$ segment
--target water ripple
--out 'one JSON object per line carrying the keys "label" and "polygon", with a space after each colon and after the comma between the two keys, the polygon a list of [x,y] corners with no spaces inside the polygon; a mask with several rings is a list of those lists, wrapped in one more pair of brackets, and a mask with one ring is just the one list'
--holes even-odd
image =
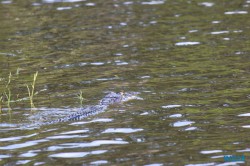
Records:
{"label": "water ripple", "polygon": [[213,166],[217,164],[213,162],[214,163],[206,163],[194,164],[190,164],[184,166]]}
{"label": "water ripple", "polygon": [[11,141],[9,142],[17,141],[23,138],[29,138],[37,135],[37,133],[35,133],[30,135],[24,136],[11,137],[5,138],[0,138],[0,142],[6,142]]}
{"label": "water ripple", "polygon": [[223,13],[227,15],[240,14],[248,14],[248,12],[246,11],[230,11]]}
{"label": "water ripple", "polygon": [[229,33],[229,31],[214,31],[216,32],[211,32],[212,35],[222,34]]}
{"label": "water ripple", "polygon": [[224,151],[220,150],[203,150],[205,151],[200,151],[201,154],[207,154],[220,153]]}
{"label": "water ripple", "polygon": [[37,155],[37,153],[31,152],[25,152],[27,153],[23,153],[18,156],[20,157],[33,157]]}
{"label": "water ripple", "polygon": [[96,119],[89,121],[75,122],[71,123],[71,125],[79,125],[91,123],[104,122],[112,122],[113,120],[114,119],[104,118],[99,118],[101,119]]}
{"label": "water ripple", "polygon": [[60,11],[63,10],[69,10],[73,8],[69,6],[70,7],[57,7],[56,9]]}
{"label": "water ripple", "polygon": [[66,139],[81,138],[85,138],[89,136],[87,135],[58,135],[56,136],[51,136],[46,138],[49,139]]}
{"label": "water ripple", "polygon": [[77,130],[66,132],[60,133],[60,134],[64,135],[67,134],[65,135],[70,134],[80,134],[85,133],[90,131],[86,129],[84,130]]}
{"label": "water ripple", "polygon": [[179,42],[174,44],[177,46],[184,46],[193,45],[197,45],[201,43],[199,42]]}
{"label": "water ripple", "polygon": [[109,162],[106,160],[97,160],[99,161],[94,161],[89,164],[98,165],[103,164],[107,164]]}
{"label": "water ripple", "polygon": [[167,106],[162,106],[162,108],[170,109],[171,108],[177,108],[182,106],[180,105],[165,105]]}
{"label": "water ripple", "polygon": [[97,151],[85,152],[72,152],[58,153],[50,155],[49,156],[49,157],[58,158],[79,158],[84,157],[88,155],[92,155],[91,154],[93,155],[102,154],[108,151],[106,150],[95,150]]}
{"label": "water ripple", "polygon": [[131,133],[141,131],[144,129],[139,129],[125,128],[111,128],[107,129],[101,133]]}
{"label": "water ripple", "polygon": [[147,5],[155,5],[164,4],[164,1],[162,0],[154,0],[152,1],[147,2],[143,2],[140,4]]}
{"label": "water ripple", "polygon": [[103,145],[111,145],[124,144],[128,144],[128,142],[127,141],[117,140],[95,140],[95,141],[83,143],[66,143],[53,146],[48,147],[47,151],[54,151],[63,149],[80,148],[93,147],[97,147]]}
{"label": "water ripple", "polygon": [[42,142],[48,142],[49,140],[42,139],[40,140],[29,141],[22,143],[9,145],[7,146],[1,146],[0,149],[5,150],[10,150],[23,148],[36,145]]}
{"label": "water ripple", "polygon": [[214,3],[210,2],[203,2],[199,4],[206,7],[210,7],[214,6]]}
{"label": "water ripple", "polygon": [[63,2],[67,2],[72,3],[76,2],[87,1],[85,0],[43,0],[43,3],[52,3]]}
{"label": "water ripple", "polygon": [[[6,158],[9,158],[13,156],[9,155],[1,155],[0,153],[0,159]],[[0,161],[1,161],[2,160],[0,160]]]}
{"label": "water ripple", "polygon": [[191,121],[176,121],[178,122],[174,122],[172,126],[175,127],[181,127],[191,125],[191,124],[196,122]]}

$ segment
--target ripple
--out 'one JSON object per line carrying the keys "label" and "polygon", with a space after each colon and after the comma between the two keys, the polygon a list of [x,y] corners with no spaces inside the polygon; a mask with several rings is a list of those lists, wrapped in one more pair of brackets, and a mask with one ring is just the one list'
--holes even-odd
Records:
{"label": "ripple", "polygon": [[[9,158],[13,156],[9,155],[1,155],[0,153],[0,159],[6,158]],[[1,161],[2,160],[0,160],[0,161]]]}
{"label": "ripple", "polygon": [[90,131],[86,129],[84,130],[76,130],[67,132],[59,133],[63,135],[68,134],[80,134],[85,133]]}
{"label": "ripple", "polygon": [[199,31],[195,29],[193,30],[189,30],[188,32],[190,33],[194,33]]}
{"label": "ripple", "polygon": [[217,164],[213,162],[214,163],[208,163],[194,164],[190,164],[184,166],[213,166]]}
{"label": "ripple", "polygon": [[184,46],[193,45],[197,45],[201,43],[199,42],[179,42],[174,44],[177,46]]}
{"label": "ripple", "polygon": [[188,127],[190,128],[186,128],[185,131],[191,131],[199,129],[196,127]]}
{"label": "ripple", "polygon": [[94,161],[89,164],[97,165],[104,164],[108,164],[108,161],[106,160],[97,160],[99,161]]}
{"label": "ripple", "polygon": [[40,165],[44,165],[46,163],[44,162],[36,162],[35,161],[34,166]]}
{"label": "ripple", "polygon": [[147,5],[155,5],[164,4],[164,1],[162,0],[154,0],[152,1],[147,2],[143,2],[140,4]]}
{"label": "ripple", "polygon": [[29,138],[37,135],[37,133],[35,133],[30,135],[24,136],[11,137],[5,138],[0,138],[0,142],[6,142],[11,141],[9,142],[17,141],[23,138]]}
{"label": "ripple", "polygon": [[159,163],[152,163],[154,164],[149,164],[143,166],[163,166],[165,164]]}
{"label": "ripple", "polygon": [[250,125],[243,125],[245,126],[241,126],[244,128],[250,128]]}
{"label": "ripple", "polygon": [[42,142],[47,142],[50,140],[40,139],[42,140],[28,141],[24,143],[14,144],[6,146],[4,146],[0,147],[0,149],[5,150],[10,150],[23,148],[36,145]]}
{"label": "ripple", "polygon": [[244,114],[240,114],[237,116],[250,116],[250,113],[246,113]]}
{"label": "ripple", "polygon": [[97,5],[94,3],[86,3],[85,6],[92,7]]}
{"label": "ripple", "polygon": [[222,34],[229,33],[229,31],[214,31],[216,32],[211,32],[212,35]]}
{"label": "ripple", "polygon": [[9,123],[0,123],[0,127],[17,127],[17,125]]}
{"label": "ripple", "polygon": [[[116,53],[113,55],[118,56],[123,56],[123,53]],[[126,25],[123,23],[124,24],[121,23],[119,24]]]}
{"label": "ripple", "polygon": [[169,116],[171,118],[177,118],[182,117],[182,114],[174,114]]}
{"label": "ripple", "polygon": [[16,162],[16,165],[21,165],[29,163],[31,160],[20,160]]}
{"label": "ripple", "polygon": [[162,106],[162,108],[167,108],[165,109],[173,108],[177,108],[182,106],[180,105],[165,105],[167,106]]}
{"label": "ripple", "polygon": [[85,0],[43,0],[43,3],[52,3],[63,2],[67,2],[71,3],[78,2],[87,1]]}
{"label": "ripple", "polygon": [[117,63],[115,64],[119,66],[120,65],[128,65],[130,63],[123,61],[118,60],[114,62]]}
{"label": "ripple", "polygon": [[84,136],[82,135],[58,135],[56,136],[51,136],[46,138],[49,139],[66,139],[79,138],[85,138],[89,136],[85,135]]}
{"label": "ripple", "polygon": [[248,12],[246,11],[230,11],[223,13],[227,15],[240,14],[248,14]]}
{"label": "ripple", "polygon": [[96,119],[89,121],[85,122],[87,121],[83,122],[74,122],[70,124],[72,125],[78,125],[92,123],[103,122],[107,123],[108,122],[112,122],[113,120],[114,119],[104,118],[99,118],[101,119]]}
{"label": "ripple", "polygon": [[221,21],[212,21],[212,24],[217,24],[221,23]]}
{"label": "ripple", "polygon": [[47,151],[54,151],[63,149],[80,148],[95,147],[103,145],[111,145],[124,144],[128,144],[128,142],[127,141],[117,140],[97,140],[95,141],[83,143],[66,143],[52,146],[48,147]]}
{"label": "ripple", "polygon": [[71,7],[57,7],[57,10],[61,11],[62,10],[69,10],[73,8]]}
{"label": "ripple", "polygon": [[224,151],[220,150],[203,150],[205,151],[200,151],[201,154],[207,154],[220,153]]}
{"label": "ripple", "polygon": [[27,153],[23,153],[18,156],[20,157],[33,157],[37,155],[37,153],[31,152],[25,152]]}
{"label": "ripple", "polygon": [[148,75],[145,75],[143,76],[137,77],[141,79],[147,79],[152,77]]}
{"label": "ripple", "polygon": [[98,66],[106,64],[103,62],[94,62],[89,64],[93,65]]}
{"label": "ripple", "polygon": [[214,6],[214,3],[210,2],[201,2],[203,3],[198,3],[201,5],[206,7],[210,7]]}
{"label": "ripple", "polygon": [[131,133],[141,131],[144,129],[139,129],[125,128],[111,128],[107,129],[101,133]]}
{"label": "ripple", "polygon": [[236,150],[236,152],[242,152],[240,153],[245,152],[250,152],[250,148],[245,148],[247,149],[240,150]]}
{"label": "ripple", "polygon": [[192,123],[196,123],[192,121],[178,121],[173,123],[173,127],[181,127],[191,125]]}
{"label": "ripple", "polygon": [[3,4],[11,4],[13,2],[10,0],[4,0],[0,2]]}
{"label": "ripple", "polygon": [[99,154],[102,154],[108,151],[106,150],[95,150],[97,151],[85,152],[74,152],[58,153],[50,155],[49,156],[49,157],[58,158],[79,158],[87,156],[85,155],[89,155],[93,154],[95,155]]}
{"label": "ripple", "polygon": [[129,1],[122,3],[125,5],[131,5],[135,2]]}

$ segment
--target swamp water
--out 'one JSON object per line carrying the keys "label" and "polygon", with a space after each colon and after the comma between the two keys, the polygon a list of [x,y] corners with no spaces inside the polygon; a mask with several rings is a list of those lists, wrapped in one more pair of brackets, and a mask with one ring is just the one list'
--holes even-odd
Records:
{"label": "swamp water", "polygon": [[[0,0],[0,93],[9,92],[6,88],[10,71],[12,75],[9,86],[12,101],[17,101],[9,103],[13,109],[9,112],[5,103],[0,117],[0,165],[8,166],[15,165],[149,165],[153,166],[170,165],[202,166],[221,165],[245,165],[250,164],[250,63],[250,0],[222,0],[218,1],[188,0],[84,0]],[[69,114],[80,106],[77,95],[81,90],[85,99],[82,105],[96,105],[108,91],[130,91],[139,92],[142,100],[134,100],[113,106],[104,112],[79,121],[42,126],[38,128],[19,128],[20,125],[36,123],[32,118],[40,115],[48,119]],[[35,88],[38,93],[34,98],[35,110],[30,110],[28,95],[26,84],[32,83],[32,75],[37,71],[39,72]],[[227,155],[244,156],[244,161],[227,162],[223,157]],[[3,94],[5,100],[7,95]]]}

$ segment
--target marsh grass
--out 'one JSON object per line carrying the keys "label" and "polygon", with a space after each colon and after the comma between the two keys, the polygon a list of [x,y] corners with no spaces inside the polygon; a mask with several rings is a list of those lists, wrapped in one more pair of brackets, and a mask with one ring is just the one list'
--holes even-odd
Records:
{"label": "marsh grass", "polygon": [[81,106],[83,105],[83,101],[86,100],[83,96],[83,93],[81,89],[80,91],[77,95],[77,99],[78,99]]}
{"label": "marsh grass", "polygon": [[33,100],[35,93],[34,94],[35,86],[38,74],[38,70],[34,75],[33,77],[33,81],[31,85],[31,89],[29,86],[29,85],[26,84],[27,90],[28,88],[28,93],[30,101],[30,104],[31,108],[35,108],[35,106]]}
{"label": "marsh grass", "polygon": [[2,113],[2,106],[3,100],[3,96],[0,96],[0,113]]}
{"label": "marsh grass", "polygon": [[33,77],[33,81],[30,86],[27,84],[25,84],[28,90],[28,97],[19,98],[19,94],[13,94],[14,90],[18,87],[16,82],[15,82],[19,75],[20,68],[19,67],[14,75],[10,72],[7,79],[3,78],[0,79],[0,81],[4,81],[5,83],[1,84],[3,85],[1,94],[0,95],[0,113],[2,113],[2,108],[4,108],[4,106],[8,107],[8,110],[11,111],[11,103],[14,103],[26,100],[29,100],[31,108],[35,108],[34,101],[33,103],[34,95],[38,94],[35,92],[35,88],[36,82],[38,76],[38,72],[35,73]]}
{"label": "marsh grass", "polygon": [[5,92],[5,97],[6,95],[8,109],[9,111],[12,110],[10,105],[11,99],[11,92],[9,88],[8,87],[8,92],[9,93]]}
{"label": "marsh grass", "polygon": [[[10,84],[13,77],[11,72],[10,72],[8,77],[8,81],[6,85],[5,84],[5,89],[4,94],[7,100],[6,102],[7,102],[8,109],[10,112],[11,108],[10,104],[11,100],[11,97]],[[2,95],[1,98],[1,103],[4,102],[3,97]],[[2,106],[1,107],[2,109]]]}

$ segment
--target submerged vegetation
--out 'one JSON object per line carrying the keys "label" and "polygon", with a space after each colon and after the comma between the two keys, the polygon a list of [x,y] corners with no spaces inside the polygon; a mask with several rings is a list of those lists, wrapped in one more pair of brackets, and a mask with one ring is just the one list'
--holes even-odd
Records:
{"label": "submerged vegetation", "polygon": [[[31,85],[25,84],[27,88],[28,92],[28,97],[24,97],[20,99],[18,98],[19,96],[19,94],[12,94],[13,90],[15,86],[15,83],[12,87],[11,85],[12,83],[15,79],[11,72],[9,74],[8,79],[4,85],[3,83],[2,93],[1,91],[0,100],[0,113],[1,113],[4,106],[8,107],[9,112],[11,109],[12,111],[11,107],[11,103],[20,102],[18,101],[28,100],[29,98],[31,108],[35,108],[34,101],[33,103],[34,95],[38,94],[35,91],[35,86],[38,75],[38,71],[34,74],[33,79],[33,81]],[[18,68],[16,73],[15,75],[18,79],[20,68]],[[4,78],[0,80],[2,81],[6,80]],[[13,96],[16,96],[16,98],[13,98]]]}

